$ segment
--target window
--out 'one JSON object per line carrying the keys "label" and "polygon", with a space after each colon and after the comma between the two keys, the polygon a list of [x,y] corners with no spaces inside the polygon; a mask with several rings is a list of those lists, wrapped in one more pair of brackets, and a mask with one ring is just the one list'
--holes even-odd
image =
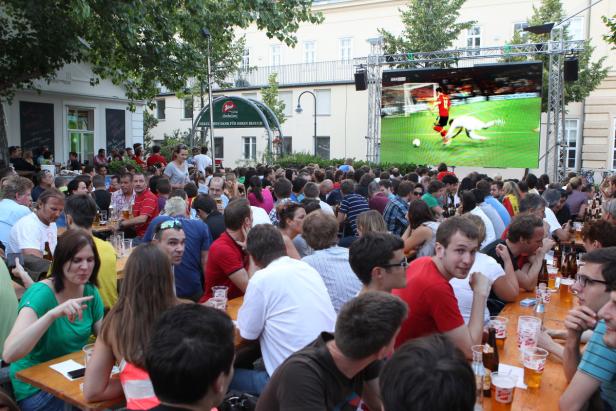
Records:
{"label": "window", "polygon": [[67,129],[70,151],[77,153],[79,161],[83,163],[87,161],[92,164],[94,153],[94,109],[89,109],[68,107],[67,112]]}
{"label": "window", "polygon": [[256,160],[256,137],[243,137],[244,145],[244,159],[249,160]]}
{"label": "window", "polygon": [[282,140],[282,154],[285,155],[291,155],[293,151],[292,150],[292,137],[290,136],[284,136]]}
{"label": "window", "polygon": [[163,99],[159,99],[161,100],[156,100],[156,115],[157,119],[162,120],[166,119],[165,118],[165,105],[166,101]]}
{"label": "window", "polygon": [[326,160],[330,160],[330,138],[328,135],[327,137],[321,136],[317,136],[316,140],[317,146],[317,156],[318,156]]}
{"label": "window", "polygon": [[583,21],[583,17],[579,16],[571,19],[568,24],[567,29],[567,34],[571,40],[584,40],[585,36],[583,28],[584,28]]}
{"label": "window", "polygon": [[281,63],[281,46],[279,45],[274,45],[270,46],[270,65],[273,66],[279,66]]}
{"label": "window", "polygon": [[188,97],[183,100],[183,118],[186,119],[191,119],[193,116],[193,99],[192,97]]}
{"label": "window", "polygon": [[[467,30],[467,48],[477,48],[481,47],[481,27],[477,26],[473,26]],[[469,52],[470,55],[478,55],[479,51],[475,52]]]}
{"label": "window", "polygon": [[314,63],[316,60],[316,46],[314,41],[309,41],[304,43],[304,63]]}
{"label": "window", "polygon": [[331,89],[321,89],[319,90],[315,90],[316,97],[317,103],[317,115],[331,115]]}
{"label": "window", "polygon": [[244,49],[243,51],[241,63],[241,71],[248,71],[250,66],[250,49]]}
{"label": "window", "polygon": [[284,116],[287,117],[291,117],[293,113],[294,109],[293,99],[293,95],[292,91],[281,91],[283,92],[279,92],[279,100],[283,101],[285,106],[283,112]]}
{"label": "window", "polygon": [[222,137],[215,137],[214,140],[214,157],[218,159],[220,159],[224,158],[224,138]]}
{"label": "window", "polygon": [[579,119],[565,119],[565,137],[568,145],[567,156],[567,168],[572,169],[577,168],[577,164],[576,159],[577,159],[578,139],[579,130],[578,129],[579,123]]}
{"label": "window", "polygon": [[352,39],[350,38],[344,38],[340,39],[340,59],[344,61],[350,61],[352,58]]}
{"label": "window", "polygon": [[517,23],[514,23],[513,30],[514,36],[517,32],[521,38],[525,41],[528,39],[528,32],[523,31],[527,26],[528,28],[528,23],[526,22],[521,22]]}

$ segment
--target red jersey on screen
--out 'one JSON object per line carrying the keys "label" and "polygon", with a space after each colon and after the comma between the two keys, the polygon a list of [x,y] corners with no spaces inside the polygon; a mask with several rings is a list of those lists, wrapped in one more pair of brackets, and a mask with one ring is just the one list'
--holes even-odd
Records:
{"label": "red jersey on screen", "polygon": [[416,338],[437,333],[444,333],[452,330],[464,324],[453,289],[449,283],[440,272],[431,257],[420,257],[412,262],[407,269],[407,288],[393,290],[393,294],[399,296],[408,306],[409,313],[407,318],[403,323],[395,345],[399,346],[410,339]]}
{"label": "red jersey on screen", "polygon": [[157,196],[147,189],[136,196],[132,211],[134,218],[143,215],[147,215],[148,217],[145,223],[135,226],[136,235],[143,238],[148,226],[153,219],[158,216],[159,212]]}
{"label": "red jersey on screen", "polygon": [[449,115],[449,109],[451,104],[450,99],[447,95],[442,94],[438,96],[437,101],[439,112],[439,116],[444,117],[448,117]]}

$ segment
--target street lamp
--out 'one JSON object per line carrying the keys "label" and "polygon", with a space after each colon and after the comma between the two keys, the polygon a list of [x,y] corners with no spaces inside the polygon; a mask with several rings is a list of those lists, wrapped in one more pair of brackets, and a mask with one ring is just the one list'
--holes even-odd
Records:
{"label": "street lamp", "polygon": [[301,97],[305,94],[307,93],[312,95],[314,99],[314,152],[315,158],[317,155],[317,102],[316,95],[312,92],[307,90],[301,93],[298,98],[298,103],[295,111],[299,114],[301,114],[303,110],[300,104]]}
{"label": "street lamp", "polygon": [[202,36],[207,40],[207,47],[208,51],[207,58],[208,91],[208,103],[209,107],[210,127],[210,144],[212,160],[212,166],[215,173],[216,170],[215,152],[214,143],[214,123],[213,112],[214,108],[213,105],[212,86],[211,63],[211,47],[210,49],[211,34],[207,28],[202,28],[201,31]]}

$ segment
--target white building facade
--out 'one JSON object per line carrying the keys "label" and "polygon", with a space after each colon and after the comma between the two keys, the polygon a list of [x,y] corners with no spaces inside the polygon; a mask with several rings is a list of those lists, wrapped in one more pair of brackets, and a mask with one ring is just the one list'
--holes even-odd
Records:
{"label": "white building facade", "polygon": [[49,83],[41,81],[36,85],[40,91],[19,91],[10,104],[4,103],[7,124],[8,146],[21,146],[23,150],[37,151],[43,146],[48,148],[54,155],[55,161],[65,163],[68,159],[68,152],[73,151],[78,153],[80,161],[92,164],[92,160],[100,148],[106,149],[132,147],[133,143],[143,142],[143,102],[135,102],[135,112],[128,109],[129,102],[123,89],[107,80],[102,80],[96,85],[90,85],[90,79],[95,77],[87,64],[68,64],[59,70],[54,80]]}
{"label": "white building facade", "polygon": [[[327,158],[348,158],[365,159],[367,153],[368,91],[355,91],[353,76],[355,59],[364,58],[370,53],[372,43],[379,38],[379,27],[398,35],[403,29],[399,10],[405,7],[405,1],[373,0],[332,0],[314,2],[313,9],[322,13],[325,19],[321,25],[302,24],[297,33],[298,43],[293,49],[265,35],[253,26],[238,35],[245,34],[246,46],[242,67],[252,69],[236,74],[231,80],[235,87],[213,93],[261,99],[260,89],[267,84],[268,74],[277,72],[281,97],[286,106],[283,128],[285,151],[314,153],[314,98],[309,94],[304,94],[300,102],[303,112],[295,113],[299,95],[306,90],[314,93],[317,101],[317,154]],[[602,37],[608,31],[600,17],[616,14],[616,2],[610,1],[600,3],[570,19],[569,34],[574,39],[591,39],[595,50],[593,58],[607,57],[605,65],[611,67],[608,78],[583,102],[567,105],[565,133],[570,149],[568,166],[572,169],[616,170],[616,55]],[[460,11],[460,21],[477,20],[474,27],[462,33],[452,46],[459,48],[497,46],[505,45],[513,36],[515,31],[523,28],[527,19],[540,4],[539,0],[467,0]],[[266,133],[261,129],[227,129],[215,131],[216,156],[228,166],[260,162],[267,146]],[[171,95],[160,95],[158,105],[163,106],[164,118],[153,132],[156,140],[177,129],[185,131],[190,129],[192,121],[186,108],[190,104]],[[586,0],[564,0],[565,15],[572,15],[591,4]],[[519,177],[520,170],[503,170],[502,174]],[[545,153],[545,117],[540,152]],[[200,110],[199,99],[194,98],[193,116]],[[541,160],[535,172],[543,173],[546,165]]]}

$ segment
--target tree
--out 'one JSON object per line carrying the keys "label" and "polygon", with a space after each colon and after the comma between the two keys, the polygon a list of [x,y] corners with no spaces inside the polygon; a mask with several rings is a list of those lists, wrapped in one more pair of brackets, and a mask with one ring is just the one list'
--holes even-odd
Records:
{"label": "tree", "polygon": [[448,49],[463,31],[472,27],[475,23],[474,21],[458,22],[459,10],[466,0],[409,0],[406,10],[400,10],[404,28],[401,36],[396,36],[383,29],[378,29],[384,39],[385,53],[390,54],[420,52],[428,52]]}
{"label": "tree", "polygon": [[605,16],[602,17],[603,22],[604,22],[610,31],[609,35],[604,35],[604,40],[614,46],[613,48],[616,48],[616,13],[613,17],[609,18]]}
{"label": "tree", "polygon": [[[602,81],[607,76],[608,70],[604,65],[606,57],[602,57],[595,61],[592,61],[592,54],[595,48],[591,44],[591,40],[589,39],[584,41],[583,51],[578,56],[579,66],[578,81],[565,83],[564,93],[565,95],[565,104],[572,102],[579,102],[586,98]],[[552,22],[557,23],[561,21],[565,18],[563,7],[560,0],[542,0],[539,7],[533,6],[533,14],[527,21],[529,26],[539,25]],[[539,54],[531,57],[532,60],[539,60],[544,62],[542,100],[542,111],[547,111],[548,75],[548,66],[549,56]],[[544,43],[547,39],[547,35],[540,35],[529,33],[524,37],[517,33],[508,44],[521,44],[526,42],[535,43]],[[529,58],[524,57],[507,59],[507,60],[524,61]],[[567,29],[568,25],[565,28],[565,39],[570,39]]]}
{"label": "tree", "polygon": [[145,110],[143,114],[143,126],[144,144],[144,148],[148,151],[151,147],[152,142],[154,137],[150,133],[152,129],[158,125],[159,121],[156,117],[149,112],[150,111]]}
{"label": "tree", "polygon": [[274,113],[280,124],[283,124],[286,120],[284,113],[285,105],[284,101],[279,99],[279,85],[277,79],[277,73],[272,73],[268,78],[268,86],[261,89],[262,99],[263,103],[269,107]]}
{"label": "tree", "polygon": [[[215,80],[221,80],[237,66],[243,43],[236,39],[235,30],[248,27],[252,23],[268,35],[293,47],[297,41],[295,34],[301,22],[320,23],[323,16],[311,12],[311,0],[287,0],[279,2],[240,0],[221,2],[214,0],[186,1],[181,2],[152,0],[129,1],[121,0],[68,0],[62,1],[4,0],[0,5],[0,99],[9,101],[16,91],[25,88],[35,88],[36,79],[50,80],[63,65],[70,62],[88,62],[97,77],[90,80],[94,85],[102,78],[110,79],[114,84],[122,86],[131,100],[154,98],[161,85],[172,91],[184,91],[190,78],[199,82],[206,79],[207,42],[202,33],[202,28],[207,27],[211,35],[212,59]],[[0,107],[0,143],[6,148],[6,133],[3,111]]]}

